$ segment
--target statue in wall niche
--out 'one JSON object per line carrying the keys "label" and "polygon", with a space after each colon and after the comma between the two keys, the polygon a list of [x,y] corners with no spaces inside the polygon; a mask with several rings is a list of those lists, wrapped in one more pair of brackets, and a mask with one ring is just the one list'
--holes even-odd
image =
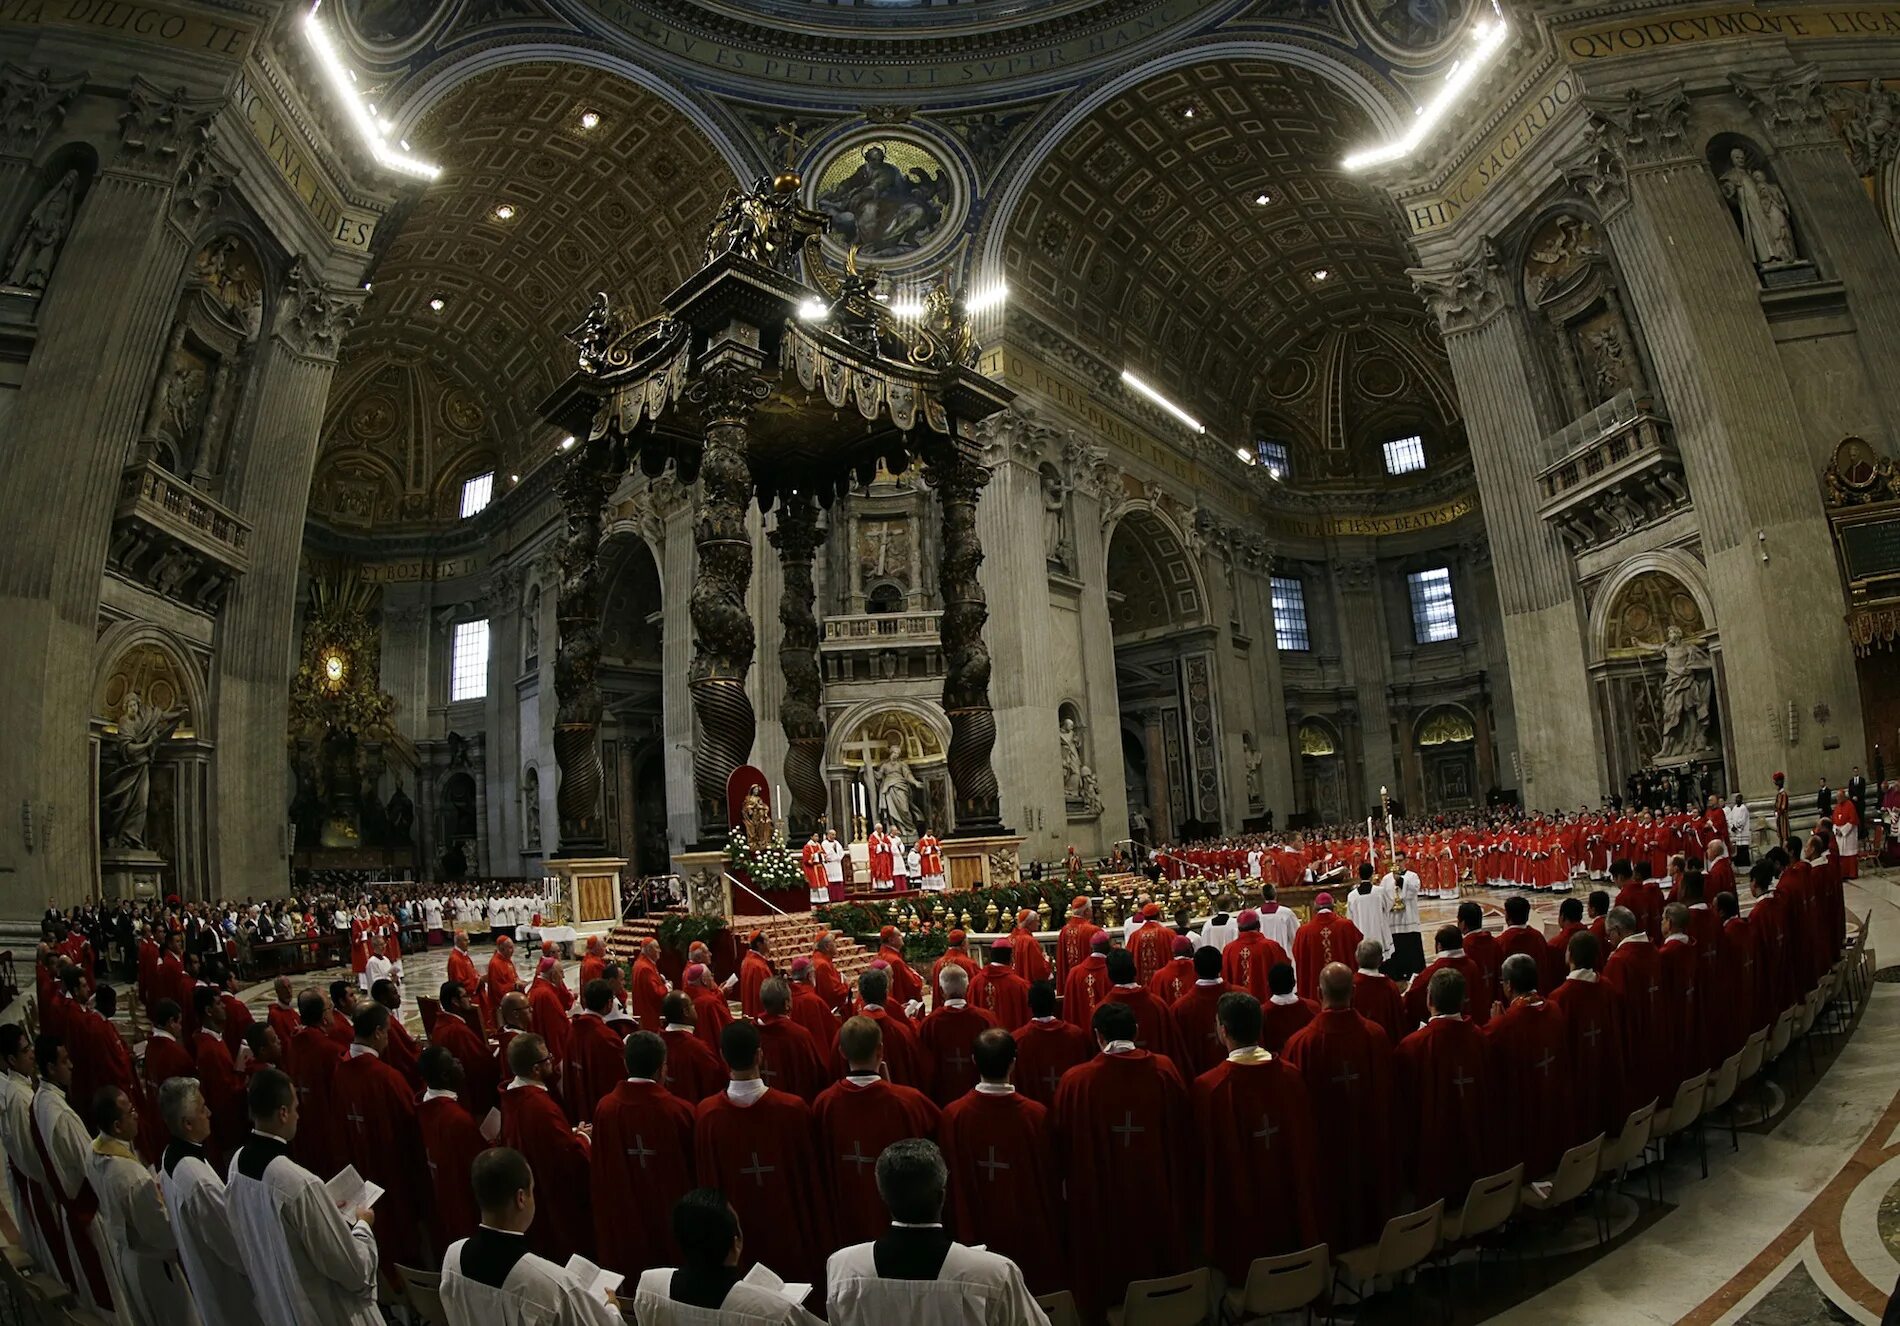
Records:
{"label": "statue in wall niche", "polygon": [[1052,466],[1043,466],[1040,477],[1044,514],[1045,554],[1048,563],[1068,570],[1073,564],[1073,547],[1068,537],[1066,516],[1068,488],[1059,472]]}
{"label": "statue in wall niche", "polygon": [[1603,402],[1634,383],[1626,347],[1620,329],[1613,324],[1589,331],[1585,337],[1585,350],[1588,358],[1596,401]]}
{"label": "statue in wall niche", "polygon": [[100,805],[103,840],[108,848],[145,849],[152,767],[159,745],[175,731],[187,714],[183,707],[147,710],[138,692],[129,690],[124,699],[116,733],[107,735],[105,744],[111,753],[110,765],[102,771]]}
{"label": "statue in wall niche", "polygon": [[1242,744],[1248,802],[1250,807],[1258,807],[1264,805],[1262,774],[1263,758],[1250,732],[1242,732]]}
{"label": "statue in wall niche", "polygon": [[1758,168],[1751,166],[1747,150],[1737,145],[1729,153],[1730,167],[1718,177],[1724,197],[1736,213],[1752,258],[1758,268],[1782,267],[1798,261],[1792,231],[1789,207],[1784,193]]}
{"label": "statue in wall niche", "polygon": [[1663,645],[1647,647],[1663,657],[1662,716],[1657,758],[1666,759],[1690,755],[1711,749],[1713,736],[1712,716],[1713,664],[1709,651],[1699,643],[1688,640],[1680,628],[1672,625],[1665,634]]}
{"label": "statue in wall niche", "polygon": [[1841,89],[1829,99],[1850,112],[1842,126],[1855,168],[1863,177],[1873,174],[1891,159],[1900,145],[1900,95],[1886,89],[1881,78],[1869,78],[1865,89]]}
{"label": "statue in wall niche", "polygon": [[1098,777],[1088,765],[1082,765],[1077,780],[1078,800],[1092,812],[1099,813],[1103,808]]}
{"label": "statue in wall niche", "polygon": [[70,230],[75,215],[79,175],[76,170],[69,170],[55,187],[34,207],[7,257],[5,285],[21,289],[42,291],[46,288],[61,248]]}
{"label": "statue in wall niche", "polygon": [[399,778],[384,810],[384,823],[389,845],[403,845],[409,843],[415,820],[415,809],[412,801],[406,794]]}
{"label": "statue in wall niche", "polygon": [[925,792],[924,785],[904,757],[902,746],[893,741],[884,760],[876,769],[876,784],[878,791],[878,810],[887,827],[906,839],[914,839],[919,823],[916,811],[919,795]]}
{"label": "statue in wall niche", "polygon": [[1061,719],[1059,727],[1059,739],[1063,780],[1065,795],[1071,800],[1078,800],[1081,794],[1080,779],[1083,766],[1080,748],[1080,736],[1076,719],[1070,715]]}

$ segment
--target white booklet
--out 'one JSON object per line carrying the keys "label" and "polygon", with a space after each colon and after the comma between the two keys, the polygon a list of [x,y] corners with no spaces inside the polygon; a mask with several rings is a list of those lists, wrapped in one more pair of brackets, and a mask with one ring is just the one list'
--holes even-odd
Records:
{"label": "white booklet", "polygon": [[786,1282],[761,1263],[754,1265],[741,1282],[778,1295],[793,1304],[802,1304],[813,1289],[812,1283]]}
{"label": "white booklet", "polygon": [[492,1107],[480,1124],[479,1129],[482,1138],[492,1144],[497,1140],[501,1132],[502,1124],[502,1118],[498,1107]]}
{"label": "white booklet", "polygon": [[352,1165],[346,1167],[324,1185],[335,1206],[347,1216],[360,1209],[372,1208],[384,1192],[382,1188],[363,1179]]}
{"label": "white booklet", "polygon": [[617,1291],[625,1278],[622,1274],[602,1269],[578,1253],[571,1256],[565,1265],[566,1271],[584,1291],[600,1297],[604,1302],[607,1294]]}

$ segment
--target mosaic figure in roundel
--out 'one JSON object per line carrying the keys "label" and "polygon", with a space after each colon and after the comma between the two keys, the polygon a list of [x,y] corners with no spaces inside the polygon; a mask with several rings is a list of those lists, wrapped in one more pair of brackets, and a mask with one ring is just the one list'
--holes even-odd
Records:
{"label": "mosaic figure in roundel", "polygon": [[941,234],[953,211],[953,179],[938,157],[922,145],[905,140],[882,140],[841,150],[818,173],[814,205],[831,218],[831,236],[842,245],[857,248],[862,258],[894,260],[920,251]]}

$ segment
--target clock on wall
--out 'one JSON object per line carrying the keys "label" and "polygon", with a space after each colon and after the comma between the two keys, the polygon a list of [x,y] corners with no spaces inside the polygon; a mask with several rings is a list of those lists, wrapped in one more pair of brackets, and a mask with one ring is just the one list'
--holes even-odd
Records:
{"label": "clock on wall", "polygon": [[320,658],[323,685],[329,690],[341,690],[348,675],[348,658],[340,649],[331,648],[323,652]]}

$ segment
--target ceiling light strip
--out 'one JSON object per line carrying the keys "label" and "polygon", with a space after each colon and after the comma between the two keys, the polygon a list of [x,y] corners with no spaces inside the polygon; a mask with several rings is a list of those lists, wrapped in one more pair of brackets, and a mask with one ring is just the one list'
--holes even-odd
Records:
{"label": "ceiling light strip", "polygon": [[1124,368],[1121,374],[1121,381],[1132,390],[1148,399],[1171,415],[1192,431],[1198,434],[1207,432],[1204,425],[1135,374]]}
{"label": "ceiling light strip", "polygon": [[1409,157],[1451,109],[1455,106],[1478,75],[1502,48],[1509,34],[1509,25],[1501,16],[1479,21],[1472,29],[1473,48],[1452,66],[1438,92],[1427,104],[1418,108],[1413,122],[1405,134],[1385,144],[1350,154],[1341,163],[1344,170],[1357,171]]}
{"label": "ceiling light strip", "polygon": [[320,3],[305,16],[304,29],[307,40],[349,117],[355,125],[366,147],[380,165],[390,170],[424,180],[433,180],[440,175],[440,167],[391,147],[386,139],[394,126],[377,118],[358,92],[353,74],[345,64],[318,16]]}

